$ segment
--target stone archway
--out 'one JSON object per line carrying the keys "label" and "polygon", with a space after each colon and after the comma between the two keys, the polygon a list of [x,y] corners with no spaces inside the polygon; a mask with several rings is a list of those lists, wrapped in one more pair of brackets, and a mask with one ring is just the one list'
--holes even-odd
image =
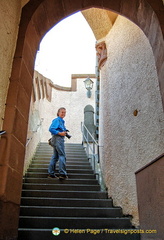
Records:
{"label": "stone archway", "polygon": [[17,234],[17,229],[19,213],[19,204],[20,200],[24,159],[26,136],[27,132],[29,108],[30,104],[35,56],[40,42],[47,31],[61,20],[75,12],[93,7],[102,8],[116,12],[128,18],[135,23],[142,29],[149,40],[153,50],[155,58],[161,92],[164,104],[164,88],[162,72],[163,62],[163,53],[160,51],[163,46],[162,30],[164,31],[162,23],[161,11],[160,13],[162,1],[157,0],[154,6],[150,6],[146,0],[141,1],[137,0],[132,2],[128,0],[124,1],[119,0],[115,1],[103,1],[99,0],[95,1],[91,0],[86,1],[82,0],[69,1],[69,0],[58,1],[44,0],[31,0],[23,9],[20,23],[20,27],[16,50],[14,58],[12,72],[8,94],[6,108],[4,126],[8,133],[7,138],[3,138],[0,143],[1,153],[0,152],[2,158],[5,163],[3,169],[3,182],[0,190],[5,199],[1,202],[1,219],[5,219],[1,225],[1,235],[6,237],[6,239],[13,239]]}

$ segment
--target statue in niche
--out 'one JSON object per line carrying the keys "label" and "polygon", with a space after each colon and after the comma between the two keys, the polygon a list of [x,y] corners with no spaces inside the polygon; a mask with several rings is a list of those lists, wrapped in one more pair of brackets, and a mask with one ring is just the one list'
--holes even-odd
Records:
{"label": "statue in niche", "polygon": [[101,42],[96,44],[96,48],[98,60],[98,67],[100,70],[102,66],[103,67],[107,59],[107,51],[105,41]]}

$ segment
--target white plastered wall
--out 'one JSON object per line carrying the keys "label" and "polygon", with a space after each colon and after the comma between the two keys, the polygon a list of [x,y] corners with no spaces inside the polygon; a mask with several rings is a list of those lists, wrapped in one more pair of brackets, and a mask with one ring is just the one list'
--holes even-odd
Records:
{"label": "white plastered wall", "polygon": [[[66,107],[66,117],[64,118],[66,127],[70,132],[68,133],[72,136],[71,139],[65,139],[65,143],[82,143],[81,122],[85,121],[84,120],[84,108],[88,105],[92,105],[95,109],[95,78],[90,78],[94,81],[91,98],[87,98],[87,91],[84,85],[84,78],[77,78],[77,91],[66,91],[58,90],[52,87],[52,98],[50,103],[46,98],[37,99],[35,102],[31,101],[31,105],[29,119],[29,124],[27,138],[26,154],[25,157],[24,172],[26,171],[31,161],[36,148],[39,142],[47,142],[51,135],[49,131],[49,127],[53,119],[57,117],[57,110],[61,107]],[[35,71],[34,78],[38,77],[38,79],[46,78],[42,76],[42,75]]]}
{"label": "white plastered wall", "polygon": [[108,188],[108,195],[113,198],[114,204],[122,207],[124,214],[128,214],[133,215],[133,224],[138,225],[138,220],[137,197],[136,191],[135,172],[143,166],[163,153],[164,139],[164,119],[161,98],[154,59],[152,50],[147,38],[140,29],[126,18],[119,16],[116,21],[113,27],[105,39],[107,48],[108,56],[107,62],[101,71],[100,107],[100,129],[101,163],[107,188]]}
{"label": "white plastered wall", "polygon": [[42,142],[47,141],[48,136],[51,136],[49,131],[48,130],[51,123],[53,119],[57,117],[57,110],[61,107],[65,107],[66,109],[66,117],[64,118],[67,129],[71,132],[68,133],[73,136],[70,140],[66,138],[66,142],[77,143],[82,143],[81,124],[84,120],[84,110],[85,106],[89,104],[95,107],[94,97],[95,93],[95,83],[93,86],[91,98],[88,98],[86,94],[87,90],[85,89],[84,82],[82,82],[86,79],[79,79],[81,78],[77,79],[77,91],[69,92],[61,91],[54,89],[52,89],[52,99],[51,103],[48,108],[46,107],[45,106],[44,110],[43,133],[41,139]]}

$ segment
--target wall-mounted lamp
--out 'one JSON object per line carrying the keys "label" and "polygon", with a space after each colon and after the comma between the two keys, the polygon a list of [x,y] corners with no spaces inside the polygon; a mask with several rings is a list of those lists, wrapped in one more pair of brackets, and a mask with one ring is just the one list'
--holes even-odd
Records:
{"label": "wall-mounted lamp", "polygon": [[91,96],[91,91],[93,87],[93,83],[94,83],[89,77],[84,81],[85,87],[87,90],[87,97],[90,98]]}

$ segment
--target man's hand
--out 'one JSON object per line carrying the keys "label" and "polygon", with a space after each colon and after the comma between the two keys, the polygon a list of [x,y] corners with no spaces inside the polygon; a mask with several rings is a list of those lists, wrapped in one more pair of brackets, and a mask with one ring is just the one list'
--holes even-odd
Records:
{"label": "man's hand", "polygon": [[58,135],[62,136],[66,136],[66,132],[59,132]]}

